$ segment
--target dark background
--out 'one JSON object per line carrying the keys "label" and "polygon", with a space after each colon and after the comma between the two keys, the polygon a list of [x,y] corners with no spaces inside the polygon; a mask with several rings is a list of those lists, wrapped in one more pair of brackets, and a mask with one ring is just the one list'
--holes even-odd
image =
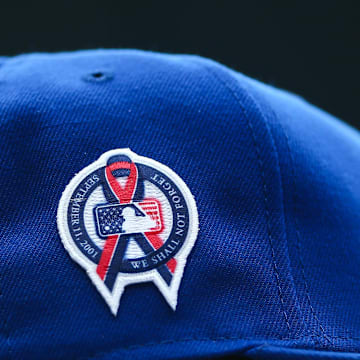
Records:
{"label": "dark background", "polygon": [[166,52],[191,53],[210,57],[253,77],[300,94],[308,100],[360,129],[359,97],[360,93],[360,1],[341,0],[337,1],[240,1],[151,1],[90,1],[83,2],[74,0],[38,2],[31,1],[21,4],[14,2],[0,2],[0,55],[13,55],[26,52],[43,51],[51,52],[90,48],[139,48]]}

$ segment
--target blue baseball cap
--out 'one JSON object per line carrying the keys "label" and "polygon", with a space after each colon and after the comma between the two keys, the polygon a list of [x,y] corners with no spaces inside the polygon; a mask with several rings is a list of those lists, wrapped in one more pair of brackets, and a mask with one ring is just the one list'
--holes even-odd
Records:
{"label": "blue baseball cap", "polygon": [[297,96],[261,83],[210,60],[188,55],[169,55],[131,50],[96,50],[53,54],[32,54],[0,59],[0,151],[1,155],[0,220],[0,359],[206,359],[214,357],[233,356],[255,359],[360,359],[360,137],[357,131]]}

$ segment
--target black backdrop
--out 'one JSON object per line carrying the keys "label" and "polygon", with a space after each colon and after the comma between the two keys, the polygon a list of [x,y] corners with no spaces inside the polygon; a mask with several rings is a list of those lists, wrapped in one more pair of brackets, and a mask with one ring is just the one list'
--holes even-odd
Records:
{"label": "black backdrop", "polygon": [[0,55],[13,55],[26,52],[41,51],[49,52],[101,47],[106,48],[138,48],[169,52],[193,53],[213,58],[246,74],[298,93],[311,102],[325,109],[356,127],[360,128],[359,96],[360,92],[360,1],[341,0],[314,1],[253,1],[170,1],[90,1],[82,2],[74,0],[38,2],[34,0],[21,3],[10,1],[0,3]]}

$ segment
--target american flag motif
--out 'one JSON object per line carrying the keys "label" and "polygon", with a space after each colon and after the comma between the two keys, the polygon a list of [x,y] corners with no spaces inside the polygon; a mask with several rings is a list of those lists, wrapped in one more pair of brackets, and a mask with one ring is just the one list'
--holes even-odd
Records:
{"label": "american flag motif", "polygon": [[98,206],[95,210],[95,214],[98,231],[102,237],[106,237],[110,235],[121,234],[125,234],[127,229],[123,225],[125,221],[129,220],[124,214],[124,209],[129,208],[133,209],[135,218],[139,217],[139,221],[147,215],[155,224],[153,228],[144,227],[141,232],[160,232],[162,229],[159,206],[156,200],[146,200],[139,203],[133,203],[124,205],[120,204]]}
{"label": "american flag motif", "polygon": [[124,221],[124,217],[122,216],[123,206],[119,205],[113,205],[109,206],[105,206],[97,207],[95,211],[96,215],[97,224],[100,235],[105,237],[109,235],[120,234],[124,232],[122,229],[122,225]]}

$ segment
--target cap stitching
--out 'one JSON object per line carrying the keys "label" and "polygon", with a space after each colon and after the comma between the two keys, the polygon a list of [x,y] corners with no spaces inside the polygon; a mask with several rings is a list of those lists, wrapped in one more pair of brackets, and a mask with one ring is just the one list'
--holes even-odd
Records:
{"label": "cap stitching", "polygon": [[252,138],[255,148],[260,172],[263,185],[264,200],[266,216],[267,230],[269,242],[271,249],[271,253],[273,264],[277,285],[279,298],[281,303],[283,315],[285,319],[286,324],[289,331],[291,330],[287,313],[285,309],[285,304],[283,295],[280,283],[280,277],[277,263],[275,257],[275,253],[273,245],[273,238],[271,234],[271,230],[269,222],[270,214],[268,202],[268,192],[265,180],[264,167],[261,157],[260,151],[252,124],[246,110],[243,106],[239,97],[227,83],[220,78],[212,71],[207,67],[204,68],[210,73],[229,90],[234,97],[237,101],[247,121],[247,124],[250,130]]}
{"label": "cap stitching", "polygon": [[[296,295],[295,305],[299,312],[301,316],[304,326],[307,330],[307,334],[308,333],[310,337],[317,338],[317,336],[315,333],[311,333],[311,331],[308,324],[306,323],[304,313],[301,308],[298,302],[298,298],[297,291],[295,284],[293,284],[294,290]],[[277,144],[273,135],[273,132],[271,126],[269,126],[269,130],[274,144],[274,148],[277,154],[277,166],[279,170],[280,175],[281,175],[281,171],[279,161],[279,152]],[[271,113],[274,119],[278,120],[276,115],[272,108],[270,106],[268,109]],[[285,209],[284,200],[284,192],[282,184],[282,180],[281,183],[282,197],[283,209]],[[264,114],[261,108],[257,105],[257,106],[263,117],[264,118],[265,118]],[[287,241],[288,243],[288,235],[286,229],[285,232]],[[290,263],[289,266],[291,270],[291,265],[290,258],[289,261]],[[293,278],[292,274],[291,277]],[[319,343],[318,339],[317,342]],[[288,245],[287,248],[288,250]],[[289,258],[289,254],[288,257]]]}
{"label": "cap stitching", "polygon": [[330,337],[326,334],[325,330],[320,321],[312,305],[310,296],[308,282],[305,273],[305,268],[302,255],[301,246],[301,238],[299,230],[299,225],[298,220],[296,216],[296,205],[298,197],[295,184],[295,174],[294,167],[295,163],[293,155],[290,146],[289,142],[290,142],[287,132],[284,127],[280,124],[284,134],[286,141],[285,140],[286,146],[288,151],[291,164],[291,169],[292,173],[290,177],[292,180],[292,186],[293,192],[292,190],[294,221],[296,237],[296,245],[297,251],[299,255],[299,263],[301,268],[301,272],[305,288],[306,297],[311,311],[323,335],[323,338],[327,340],[331,345],[332,343]]}

